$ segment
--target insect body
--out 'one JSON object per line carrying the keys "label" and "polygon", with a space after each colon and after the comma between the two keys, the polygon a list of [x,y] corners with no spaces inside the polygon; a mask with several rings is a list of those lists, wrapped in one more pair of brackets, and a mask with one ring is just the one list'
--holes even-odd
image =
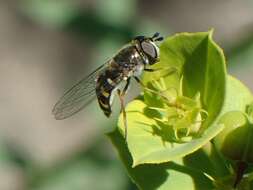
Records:
{"label": "insect body", "polygon": [[97,81],[96,89],[96,93],[100,107],[104,112],[106,116],[110,116],[111,112],[111,106],[113,99],[113,93],[119,86],[124,81],[126,81],[126,87],[123,91],[127,90],[130,80],[132,76],[139,76],[142,72],[145,66],[145,59],[144,55],[140,54],[137,48],[135,48],[135,44],[130,44],[123,48],[115,57],[111,59],[106,70],[98,76]]}
{"label": "insect body", "polygon": [[[121,103],[122,111],[124,111],[124,105],[123,98],[129,86],[131,78],[135,78],[137,82],[141,81],[137,78],[144,70],[148,71],[152,71],[152,69],[145,68],[149,65],[151,65],[157,62],[159,58],[159,49],[155,42],[156,41],[160,41],[164,38],[159,37],[159,33],[155,33],[152,37],[138,36],[135,38],[128,44],[121,49],[120,49],[118,53],[107,62],[78,83],[69,90],[63,96],[56,104],[53,110],[53,115],[54,113],[56,119],[64,119],[71,116],[76,113],[82,109],[95,98],[96,96],[100,107],[108,118],[111,114],[111,107],[115,91],[117,91],[120,97]],[[125,86],[122,91],[118,87],[125,81]]]}

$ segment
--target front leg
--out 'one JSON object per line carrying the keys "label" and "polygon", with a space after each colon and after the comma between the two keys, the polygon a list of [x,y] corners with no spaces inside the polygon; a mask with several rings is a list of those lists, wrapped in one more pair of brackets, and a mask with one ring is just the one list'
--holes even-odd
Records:
{"label": "front leg", "polygon": [[144,71],[149,72],[166,71],[165,72],[165,74],[162,74],[161,78],[162,77],[168,77],[166,76],[171,75],[175,73],[179,74],[178,71],[178,69],[174,67],[166,67],[164,68],[158,68],[154,69],[150,68],[144,68]]}
{"label": "front leg", "polygon": [[151,72],[153,72],[158,71],[156,69],[144,68],[144,71]]}

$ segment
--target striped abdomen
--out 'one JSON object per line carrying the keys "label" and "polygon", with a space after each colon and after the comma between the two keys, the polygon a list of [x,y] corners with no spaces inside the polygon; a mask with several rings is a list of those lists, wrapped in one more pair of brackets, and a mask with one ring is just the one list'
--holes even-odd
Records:
{"label": "striped abdomen", "polygon": [[113,91],[118,85],[122,80],[122,77],[121,77],[119,72],[115,70],[106,69],[103,73],[102,72],[99,76],[97,80],[96,93],[98,102],[105,115],[108,117],[111,115],[112,109],[111,111],[111,106],[113,99]]}

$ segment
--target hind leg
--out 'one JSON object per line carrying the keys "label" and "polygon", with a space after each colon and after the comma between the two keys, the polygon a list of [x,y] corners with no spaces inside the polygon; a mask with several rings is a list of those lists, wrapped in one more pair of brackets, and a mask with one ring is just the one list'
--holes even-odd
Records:
{"label": "hind leg", "polygon": [[119,88],[117,91],[119,98],[121,107],[121,111],[123,115],[123,121],[125,129],[125,140],[127,140],[127,121],[125,107],[125,103],[124,98],[127,91],[129,87],[130,81],[130,77],[129,79],[128,77],[127,82],[123,90],[121,91]]}

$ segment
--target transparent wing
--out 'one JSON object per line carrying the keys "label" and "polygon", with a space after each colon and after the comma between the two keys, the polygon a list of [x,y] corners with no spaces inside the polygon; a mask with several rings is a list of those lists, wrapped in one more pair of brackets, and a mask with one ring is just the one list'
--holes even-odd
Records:
{"label": "transparent wing", "polygon": [[64,94],[60,99],[55,105],[52,112],[55,117],[57,120],[61,120],[69,117],[83,109],[86,106],[96,98],[96,94],[95,90],[96,86],[96,81],[95,81],[98,74],[106,67],[107,63],[105,63],[105,64],[99,67],[89,75],[80,81]]}

